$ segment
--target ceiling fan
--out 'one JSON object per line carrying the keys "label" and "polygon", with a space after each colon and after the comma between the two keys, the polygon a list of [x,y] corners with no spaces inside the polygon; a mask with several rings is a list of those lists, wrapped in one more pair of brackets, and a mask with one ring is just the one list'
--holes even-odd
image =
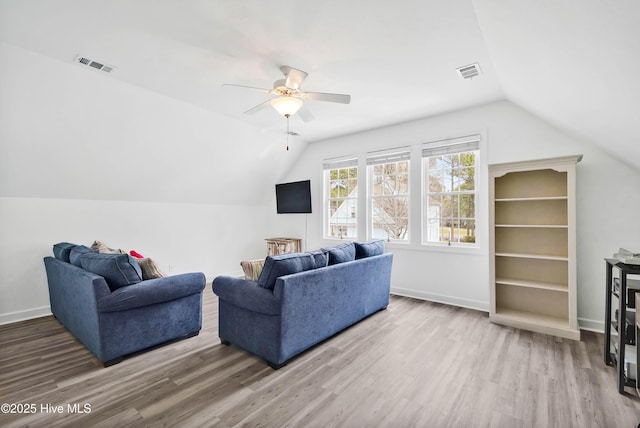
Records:
{"label": "ceiling fan", "polygon": [[288,119],[295,114],[299,112],[300,118],[306,122],[314,119],[313,115],[303,106],[303,100],[324,101],[346,104],[350,103],[351,95],[330,93],[312,92],[303,92],[299,89],[302,83],[309,74],[305,72],[288,66],[282,66],[280,69],[284,75],[285,79],[276,80],[273,84],[273,89],[267,89],[250,86],[231,84],[225,84],[222,86],[233,86],[258,90],[273,95],[277,95],[277,97],[269,99],[258,105],[244,112],[244,114],[253,114],[262,110],[270,105],[283,116]]}

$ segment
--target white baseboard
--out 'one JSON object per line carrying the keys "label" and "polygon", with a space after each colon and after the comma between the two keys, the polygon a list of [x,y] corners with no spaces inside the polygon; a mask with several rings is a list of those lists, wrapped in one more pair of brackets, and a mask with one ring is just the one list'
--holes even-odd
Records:
{"label": "white baseboard", "polygon": [[47,316],[52,314],[49,306],[44,306],[42,307],[19,311],[4,314],[0,314],[0,325],[8,324],[31,319]]}
{"label": "white baseboard", "polygon": [[579,327],[582,330],[592,331],[598,333],[604,333],[604,322],[600,320],[595,320],[583,318],[578,317],[578,321]]}
{"label": "white baseboard", "polygon": [[452,296],[414,290],[395,287],[391,287],[391,294],[392,294],[440,303],[461,307],[477,310],[485,312],[489,312],[489,303],[485,302],[468,299],[464,299]]}
{"label": "white baseboard", "polygon": [[[461,298],[445,295],[395,287],[391,287],[391,294],[392,294],[424,300],[472,309],[487,312],[489,312],[489,303]],[[598,333],[604,333],[604,325],[603,321],[583,318],[578,318],[578,322],[580,330],[592,331]]]}

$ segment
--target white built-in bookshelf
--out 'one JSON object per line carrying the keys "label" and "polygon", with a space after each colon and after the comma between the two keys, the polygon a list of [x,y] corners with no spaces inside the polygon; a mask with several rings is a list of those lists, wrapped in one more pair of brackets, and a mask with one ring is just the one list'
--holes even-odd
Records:
{"label": "white built-in bookshelf", "polygon": [[576,211],[575,190],[576,186],[575,169],[582,156],[572,156],[559,158],[489,165],[490,199],[491,303],[490,320],[496,323],[577,340],[581,337],[577,321],[576,276]]}

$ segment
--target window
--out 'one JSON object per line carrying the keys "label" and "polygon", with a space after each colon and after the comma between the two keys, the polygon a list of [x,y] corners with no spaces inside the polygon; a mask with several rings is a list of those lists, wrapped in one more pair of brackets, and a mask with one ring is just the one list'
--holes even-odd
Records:
{"label": "window", "polygon": [[478,162],[479,138],[475,136],[425,145],[423,149],[423,199],[423,244],[474,245],[476,241],[477,168]]}
{"label": "window", "polygon": [[381,155],[369,156],[367,160],[369,181],[369,217],[368,234],[371,238],[382,239],[389,241],[409,241],[409,152],[403,152]]}
{"label": "window", "polygon": [[358,174],[357,159],[350,159],[346,160],[326,163],[324,164],[325,184],[325,196],[326,206],[324,211],[325,237],[330,238],[349,238],[356,239],[358,226],[357,221],[358,186]]}

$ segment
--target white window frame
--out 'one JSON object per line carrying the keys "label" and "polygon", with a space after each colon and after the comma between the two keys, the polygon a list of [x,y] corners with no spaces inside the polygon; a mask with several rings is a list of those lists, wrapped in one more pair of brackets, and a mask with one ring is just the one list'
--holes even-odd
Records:
{"label": "white window frame", "polygon": [[[441,246],[471,248],[477,248],[480,246],[478,240],[479,194],[479,170],[481,166],[480,157],[480,135],[474,135],[460,138],[439,141],[426,144],[422,146],[422,204],[421,221],[422,225],[421,234],[421,244],[425,246]],[[430,223],[429,211],[431,207],[429,203],[431,196],[441,196],[439,195],[450,196],[472,195],[474,201],[473,214],[475,242],[471,243],[456,241],[429,240],[429,231]],[[431,192],[429,184],[430,175],[429,172],[429,161],[430,157],[455,154],[468,152],[474,152],[474,189],[470,191],[455,190],[439,192]],[[461,215],[458,210],[458,215],[452,218],[460,223]],[[439,223],[438,228],[442,227]]]}
{"label": "white window frame", "polygon": [[[384,239],[388,242],[399,243],[410,243],[411,223],[411,201],[410,197],[411,169],[411,156],[410,148],[406,147],[384,151],[368,153],[366,158],[367,170],[367,237],[370,239]],[[374,236],[374,223],[376,219],[376,214],[379,210],[374,210],[374,201],[384,199],[390,200],[406,198],[406,212],[407,226],[404,239],[392,238],[387,230],[386,236]],[[407,188],[406,193],[396,193],[388,195],[373,195],[375,177],[374,170],[376,165],[389,164],[395,163],[397,167],[398,162],[407,162]]]}
{"label": "white window frame", "polygon": [[[338,160],[326,160],[323,164],[323,187],[324,191],[323,202],[323,235],[324,239],[345,239],[356,240],[358,237],[358,229],[359,199],[357,190],[360,185],[361,175],[358,165],[358,157],[352,157]],[[357,172],[356,183],[355,187],[356,191],[355,195],[350,195],[343,197],[331,198],[331,181],[330,176],[332,170],[350,169],[355,168]],[[348,229],[344,236],[339,233],[336,237],[331,235],[332,226],[330,221],[333,216],[330,212],[332,201],[341,201],[348,204],[345,208],[346,212],[345,219],[349,221],[354,229],[355,235],[351,236],[348,235]]]}

